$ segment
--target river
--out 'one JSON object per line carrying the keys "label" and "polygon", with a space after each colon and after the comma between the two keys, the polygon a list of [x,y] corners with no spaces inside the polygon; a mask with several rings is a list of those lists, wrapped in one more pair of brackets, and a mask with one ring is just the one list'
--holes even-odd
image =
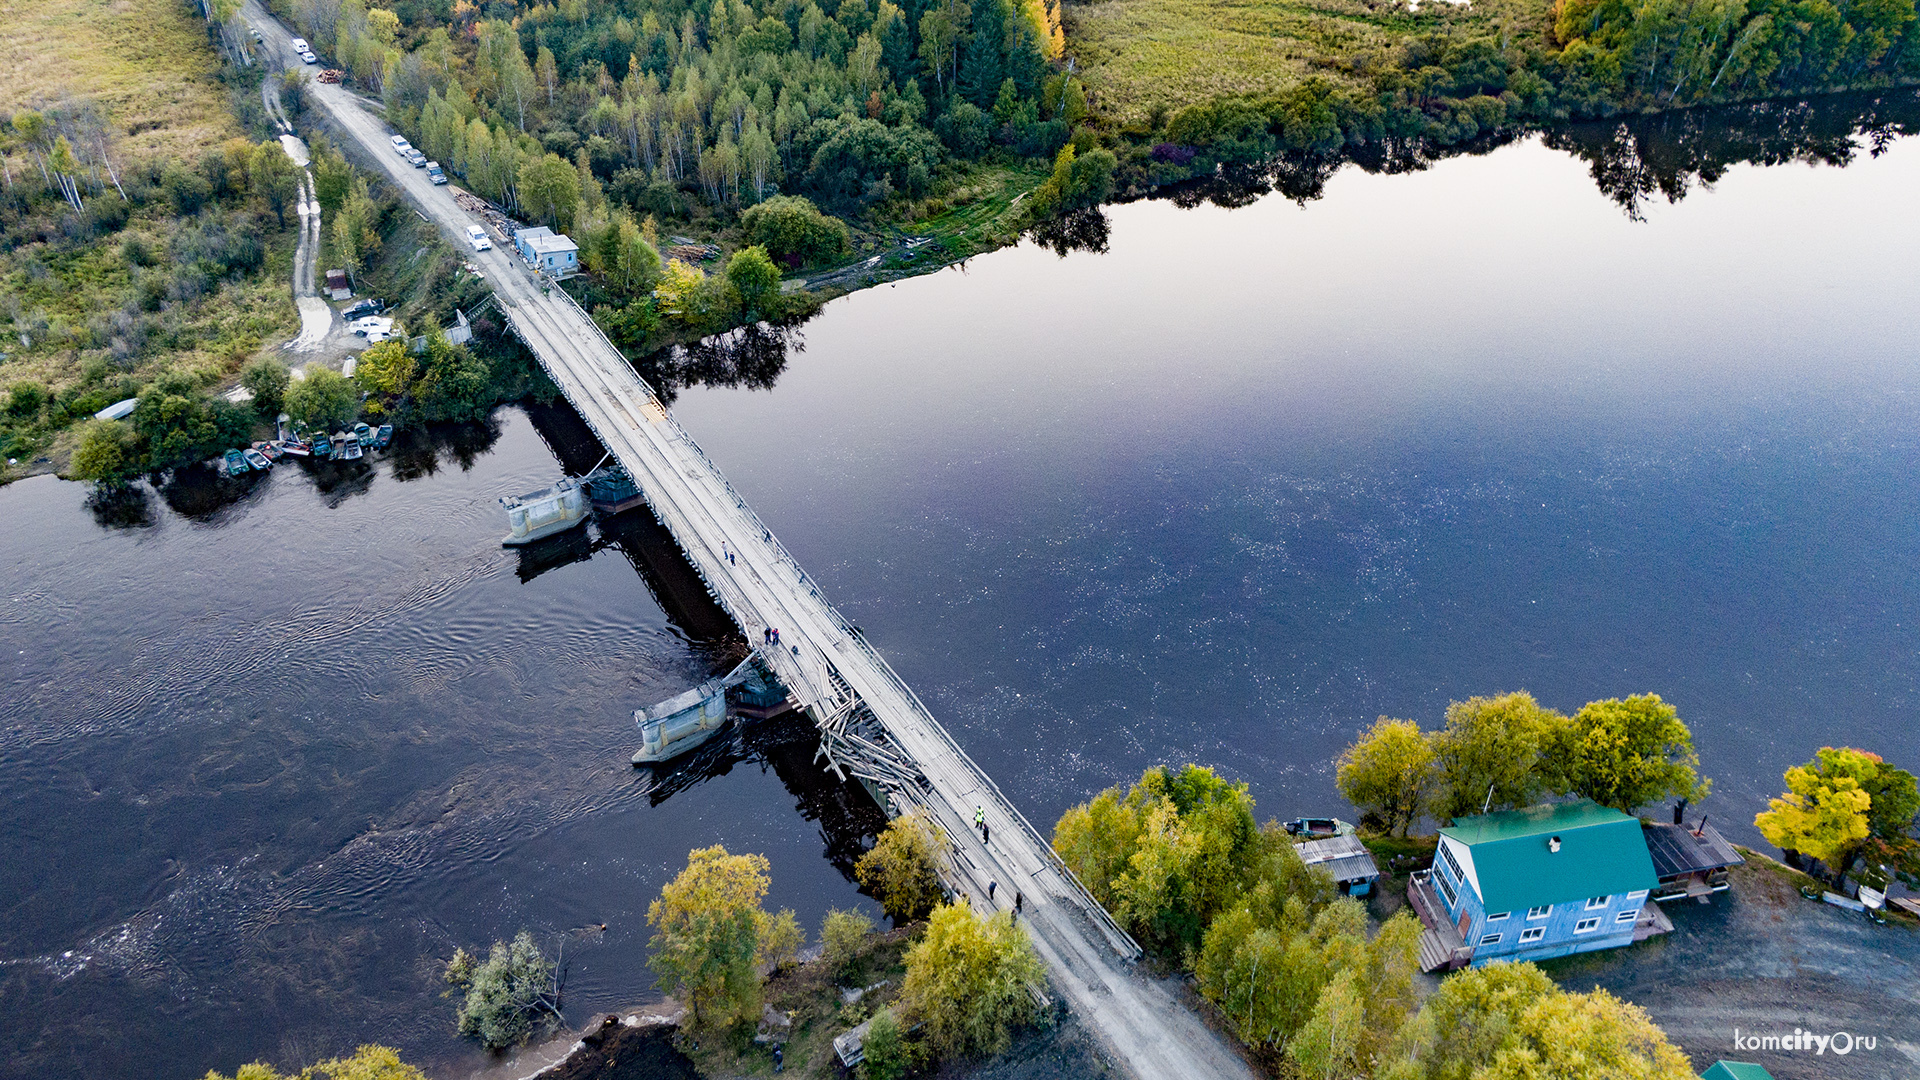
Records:
{"label": "river", "polygon": [[[1675,203],[1659,196],[1688,170],[1624,169],[1603,130],[1447,158],[1399,176],[1346,168],[1259,199],[1243,191],[1110,207],[1101,252],[1025,245],[833,302],[743,384],[680,387],[675,412],[831,596],[1036,823],[1153,762],[1201,761],[1249,783],[1263,815],[1339,812],[1330,763],[1355,732],[1383,713],[1437,725],[1449,699],[1521,688],[1566,711],[1594,698],[1657,690],[1689,721],[1715,793],[1701,808],[1743,841],[1785,769],[1825,744],[1859,744],[1913,767],[1920,611],[1920,348],[1911,329],[1920,142],[1898,137],[1835,164],[1715,165]],[[182,489],[132,508],[90,508],[85,488],[41,476],[0,489],[0,715],[0,1077],[192,1076],[262,1057],[289,1066],[379,1040],[450,1076],[481,1062],[454,1037],[438,961],[526,926],[566,952],[571,1017],[647,999],[645,906],[693,847],[719,842],[772,860],[772,902],[816,928],[827,907],[866,905],[845,875],[874,812],[813,767],[805,729],[754,729],[664,777],[630,768],[631,712],[727,665],[736,646],[652,522],[626,519],[530,556],[501,548],[497,498],[591,466],[598,453],[566,410],[508,407],[488,427],[416,436],[389,459],[350,471],[281,469],[230,503]]]}

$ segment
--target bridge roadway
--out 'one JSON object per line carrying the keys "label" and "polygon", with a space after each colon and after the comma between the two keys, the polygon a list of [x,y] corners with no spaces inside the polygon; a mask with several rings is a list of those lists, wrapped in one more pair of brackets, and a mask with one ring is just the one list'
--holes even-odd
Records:
{"label": "bridge roadway", "polygon": [[[725,610],[757,642],[766,626],[780,629],[783,648],[762,652],[822,730],[827,767],[859,776],[887,794],[895,812],[923,808],[954,842],[950,884],[978,909],[1008,909],[1017,890],[1026,900],[1020,919],[1052,974],[1052,984],[1121,1067],[1140,1079],[1251,1080],[1246,1062],[1163,984],[1137,969],[1138,947],[1054,856],[1048,843],[963,751],[899,677],[823,598],[815,584],[583,311],[502,247],[471,255],[492,283],[501,312],[601,440],[636,479],[651,506]],[[458,245],[471,218],[444,188],[435,188],[391,151],[388,130],[361,99],[339,87],[314,83],[313,99],[376,166]],[[270,51],[295,66],[283,27],[251,0],[245,16],[265,34]],[[971,822],[976,805],[985,808],[992,843],[982,843]]]}

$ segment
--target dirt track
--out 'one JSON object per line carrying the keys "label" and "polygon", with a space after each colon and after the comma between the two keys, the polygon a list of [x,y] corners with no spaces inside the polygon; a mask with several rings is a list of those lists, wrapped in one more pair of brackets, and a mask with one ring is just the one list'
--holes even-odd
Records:
{"label": "dirt track", "polygon": [[[1644,1007],[1701,1070],[1720,1059],[1759,1063],[1780,1080],[1907,1080],[1920,1075],[1920,934],[1907,923],[1874,924],[1860,915],[1802,898],[1785,875],[1765,865],[1752,863],[1735,871],[1732,888],[1705,905],[1682,901],[1662,905],[1676,926],[1674,933],[1631,947],[1541,965],[1568,989],[1585,991],[1597,985]],[[1790,1034],[1797,1028],[1823,1036],[1839,1032],[1875,1037],[1877,1047],[1848,1053],[1734,1049],[1735,1028],[1742,1034]]]}

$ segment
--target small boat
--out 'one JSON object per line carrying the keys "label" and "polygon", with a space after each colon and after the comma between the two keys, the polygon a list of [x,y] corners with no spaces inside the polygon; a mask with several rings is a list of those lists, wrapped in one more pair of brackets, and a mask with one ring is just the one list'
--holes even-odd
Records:
{"label": "small boat", "polygon": [[634,717],[642,737],[642,747],[631,756],[633,765],[657,764],[673,759],[703,744],[724,727],[729,717],[729,691],[761,676],[761,670],[754,655],[750,655],[726,675],[707,680],[695,688],[648,708],[635,710]]}
{"label": "small boat", "polygon": [[361,447],[369,447],[373,444],[375,436],[373,431],[366,423],[356,423],[353,428],[354,436]]}
{"label": "small boat", "polygon": [[223,459],[223,466],[228,476],[235,476],[249,472],[251,467],[240,450],[234,449],[226,452]]}
{"label": "small boat", "polygon": [[374,448],[383,449],[389,445],[394,433],[392,424],[382,424],[375,433]]}
{"label": "small boat", "polygon": [[253,449],[266,457],[269,462],[278,462],[284,455],[284,450],[277,442],[269,441],[256,441],[253,445]]}
{"label": "small boat", "polygon": [[500,502],[507,509],[511,532],[501,540],[504,547],[527,544],[578,526],[586,521],[589,511],[587,495],[579,482],[570,478],[564,478],[548,488],[518,496],[501,497]]}
{"label": "small boat", "polygon": [[346,460],[358,460],[364,455],[360,442],[351,434],[340,433],[336,435],[337,457]]}
{"label": "small boat", "polygon": [[298,439],[289,439],[281,443],[281,449],[286,454],[298,457],[309,457],[313,450],[312,445]]}
{"label": "small boat", "polygon": [[1291,836],[1307,839],[1316,839],[1337,836],[1350,836],[1356,834],[1356,828],[1351,824],[1335,818],[1299,818],[1285,823],[1284,828]]}
{"label": "small boat", "polygon": [[311,449],[313,455],[322,459],[327,459],[332,456],[333,448],[331,440],[327,434],[323,432],[316,435],[312,440]]}
{"label": "small boat", "polygon": [[264,472],[271,468],[271,461],[259,450],[249,448],[242,452],[247,464],[256,470]]}

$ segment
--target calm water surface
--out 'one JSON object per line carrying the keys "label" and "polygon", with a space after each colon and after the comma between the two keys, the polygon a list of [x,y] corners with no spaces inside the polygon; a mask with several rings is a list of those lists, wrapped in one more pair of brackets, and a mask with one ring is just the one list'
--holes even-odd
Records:
{"label": "calm water surface", "polygon": [[[1143,202],[1112,210],[1109,251],[1061,256],[1031,245],[833,303],[770,390],[687,389],[677,414],[834,598],[1036,822],[1155,761],[1201,760],[1250,783],[1264,814],[1336,811],[1330,759],[1379,713],[1437,723],[1449,699],[1525,687],[1554,707],[1653,689],[1690,721],[1716,792],[1703,808],[1743,839],[1785,767],[1834,742],[1917,760],[1920,348],[1912,331],[1920,145],[1907,139],[1847,167],[1741,167],[1638,222],[1596,191],[1585,163],[1533,140],[1400,177],[1341,171],[1306,205],[1273,196],[1237,210]],[[349,481],[283,469],[239,502],[194,519],[153,498],[149,526],[103,527],[78,486],[40,478],[0,490],[0,713],[0,1076],[198,1075],[261,1055],[291,1065],[373,1038],[454,1074],[478,1062],[453,1039],[436,964],[453,950],[529,927],[567,948],[574,1015],[646,998],[644,906],[693,846],[719,842],[772,859],[775,902],[814,926],[828,906],[863,903],[842,872],[869,819],[846,790],[820,782],[803,731],[758,732],[667,778],[630,770],[630,709],[685,688],[725,662],[731,646],[646,523],[612,528],[529,559],[501,548],[497,495],[531,488],[597,457],[565,416],[503,409],[494,439],[408,454]]]}

